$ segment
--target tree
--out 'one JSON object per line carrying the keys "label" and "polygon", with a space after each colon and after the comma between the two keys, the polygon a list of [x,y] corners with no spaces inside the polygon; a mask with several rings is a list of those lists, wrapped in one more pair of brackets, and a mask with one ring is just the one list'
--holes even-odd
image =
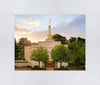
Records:
{"label": "tree", "polygon": [[84,42],[85,44],[85,39],[83,38],[78,37],[77,40],[80,41]]}
{"label": "tree", "polygon": [[85,47],[81,47],[78,52],[76,56],[75,57],[75,61],[76,65],[85,65]]}
{"label": "tree", "polygon": [[70,43],[77,41],[77,38],[75,37],[71,37],[69,40]]}
{"label": "tree", "polygon": [[56,41],[61,41],[62,44],[67,44],[67,40],[66,37],[62,36],[58,34],[55,34],[51,37]]}
{"label": "tree", "polygon": [[30,59],[33,60],[38,61],[39,65],[40,68],[40,61],[47,62],[49,59],[49,57],[47,49],[46,49],[41,46],[39,47],[38,48],[33,50],[31,53]]}
{"label": "tree", "polygon": [[[24,52],[23,54],[24,50],[24,46],[30,46],[31,44],[32,43],[28,40],[26,39],[28,38],[21,38],[17,44],[16,39],[15,40],[15,60],[24,59]],[[23,55],[23,56],[20,54],[21,52]]]}
{"label": "tree", "polygon": [[18,59],[24,60],[25,59],[24,56],[24,49],[20,49],[22,50],[18,53]]}
{"label": "tree", "polygon": [[77,41],[73,42],[68,44],[68,49],[69,47],[68,51],[69,49],[69,55],[71,62],[76,64],[77,65],[84,65],[85,63],[85,39],[81,38],[78,38]]}
{"label": "tree", "polygon": [[20,40],[19,38],[19,42],[18,45],[22,48],[24,48],[24,46],[30,46],[31,44],[31,42],[26,38],[21,38]]}
{"label": "tree", "polygon": [[60,66],[62,66],[62,62],[67,62],[68,60],[67,51],[67,47],[66,47],[63,45],[58,45],[54,47],[51,51],[51,56],[53,60],[53,61],[58,62],[60,62]]}
{"label": "tree", "polygon": [[18,60],[18,54],[20,51],[20,47],[16,41],[16,39],[14,39],[15,41],[15,60]]}
{"label": "tree", "polygon": [[18,57],[18,46],[16,42],[16,38],[15,40],[15,57]]}

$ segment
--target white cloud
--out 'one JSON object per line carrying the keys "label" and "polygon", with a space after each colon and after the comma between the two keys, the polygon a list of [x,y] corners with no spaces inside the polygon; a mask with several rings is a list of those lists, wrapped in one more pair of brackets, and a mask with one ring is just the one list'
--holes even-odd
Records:
{"label": "white cloud", "polygon": [[35,32],[37,29],[37,32],[40,28],[40,21],[37,19],[32,19],[31,17],[27,19],[19,19],[19,23],[17,23],[17,25],[19,28],[23,28],[28,30],[32,32]]}
{"label": "white cloud", "polygon": [[40,25],[40,21],[36,19],[28,18],[30,19],[25,19],[24,22],[26,24],[33,25],[37,27],[41,26]]}
{"label": "white cloud", "polygon": [[19,24],[15,24],[15,34],[29,34],[31,32],[27,29],[26,28],[25,26],[20,26]]}
{"label": "white cloud", "polygon": [[23,26],[18,25],[20,24],[15,24],[15,31],[20,31],[29,32],[29,30],[28,30]]}
{"label": "white cloud", "polygon": [[44,31],[40,31],[42,32],[31,33],[27,34],[17,34],[16,32],[15,37],[17,38],[17,42],[21,37],[26,38],[32,42],[44,41],[46,39],[47,35],[48,34]]}

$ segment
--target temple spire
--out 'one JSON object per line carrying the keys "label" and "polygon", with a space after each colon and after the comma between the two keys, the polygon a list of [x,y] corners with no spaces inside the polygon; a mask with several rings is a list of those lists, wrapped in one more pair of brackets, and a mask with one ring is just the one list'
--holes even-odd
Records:
{"label": "temple spire", "polygon": [[51,19],[49,19],[49,26],[51,23]]}
{"label": "temple spire", "polygon": [[52,38],[51,33],[51,24],[50,26],[51,22],[51,19],[49,19],[49,23],[48,30],[48,39]]}

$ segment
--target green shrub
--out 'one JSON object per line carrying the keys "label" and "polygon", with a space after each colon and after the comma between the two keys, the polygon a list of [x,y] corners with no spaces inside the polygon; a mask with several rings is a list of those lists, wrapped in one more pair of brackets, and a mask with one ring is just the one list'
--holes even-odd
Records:
{"label": "green shrub", "polygon": [[66,68],[63,66],[61,66],[61,68]]}
{"label": "green shrub", "polygon": [[15,57],[15,60],[18,60],[18,57]]}
{"label": "green shrub", "polygon": [[36,69],[40,67],[39,66],[35,66],[32,68]]}
{"label": "green shrub", "polygon": [[67,69],[72,70],[85,70],[85,66],[70,66],[66,67]]}
{"label": "green shrub", "polygon": [[32,66],[27,65],[26,67],[28,68],[32,68]]}
{"label": "green shrub", "polygon": [[69,63],[69,66],[76,66],[76,63]]}

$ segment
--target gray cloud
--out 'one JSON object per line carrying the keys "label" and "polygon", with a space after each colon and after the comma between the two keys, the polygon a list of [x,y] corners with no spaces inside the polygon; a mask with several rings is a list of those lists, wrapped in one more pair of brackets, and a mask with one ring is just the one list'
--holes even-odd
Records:
{"label": "gray cloud", "polygon": [[65,22],[65,21],[56,26],[52,28],[52,33],[58,33],[63,35],[67,37],[68,38],[73,37],[71,36],[80,37],[78,36],[83,37],[85,37],[85,16],[84,15],[80,15],[76,17],[71,21],[69,22]]}

